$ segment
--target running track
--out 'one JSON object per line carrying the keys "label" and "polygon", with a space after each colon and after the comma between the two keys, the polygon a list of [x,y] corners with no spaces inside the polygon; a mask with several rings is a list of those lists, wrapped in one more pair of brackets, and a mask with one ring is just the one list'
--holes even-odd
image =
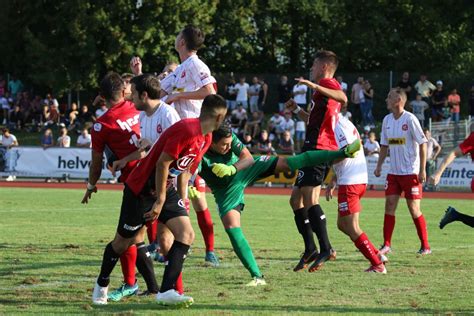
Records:
{"label": "running track", "polygon": [[[0,182],[0,187],[31,188],[40,188],[81,189],[85,189],[85,183],[55,183],[33,182],[18,181],[10,182],[5,182]],[[423,198],[444,199],[463,199],[474,200],[474,194],[469,192],[423,192]],[[248,187],[245,192],[246,194],[269,195],[285,195],[289,196],[291,193],[291,188],[276,187],[272,188],[262,187]],[[123,186],[119,184],[98,184],[98,190],[123,190]],[[384,191],[380,191],[368,190],[363,197],[368,198],[384,198]]]}

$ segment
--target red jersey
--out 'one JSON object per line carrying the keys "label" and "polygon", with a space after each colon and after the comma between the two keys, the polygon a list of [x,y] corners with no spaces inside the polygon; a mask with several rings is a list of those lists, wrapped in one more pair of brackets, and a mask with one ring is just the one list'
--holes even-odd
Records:
{"label": "red jersey", "polygon": [[471,156],[471,158],[474,162],[474,132],[470,132],[472,133],[459,145],[459,147],[464,155],[468,154],[468,152]]}
{"label": "red jersey", "polygon": [[[113,106],[104,114],[98,118],[91,131],[92,145],[92,149],[99,153],[103,153],[107,149],[111,151],[118,159],[122,159],[133,152],[137,150],[137,143],[140,136],[139,113],[135,108],[133,103],[129,101],[124,101]],[[121,171],[120,181],[124,182],[138,161],[130,161]]]}
{"label": "red jersey", "polygon": [[169,168],[168,185],[172,184],[171,180],[187,170],[194,174],[203,156],[211,144],[212,138],[212,133],[205,135],[202,134],[199,118],[192,118],[179,121],[167,129],[152,147],[144,158],[142,158],[136,167],[131,173],[126,181],[129,188],[137,195],[141,193],[146,194],[155,190],[155,170],[156,164],[162,153],[166,153],[174,159]]}
{"label": "red jersey", "polygon": [[[315,92],[312,97],[312,101],[313,103],[308,123],[305,144],[306,149],[337,150],[338,146],[334,134],[334,129],[338,120],[338,114],[342,105],[338,102],[325,96],[318,92]],[[322,78],[318,84],[323,87],[334,90],[342,90],[340,85],[335,78]]]}

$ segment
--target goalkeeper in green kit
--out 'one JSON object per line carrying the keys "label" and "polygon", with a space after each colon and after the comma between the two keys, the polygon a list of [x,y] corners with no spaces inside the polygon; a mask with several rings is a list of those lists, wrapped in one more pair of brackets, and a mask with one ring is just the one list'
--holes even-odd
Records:
{"label": "goalkeeper in green kit", "polygon": [[[222,222],[235,252],[246,269],[250,272],[252,279],[246,286],[254,286],[265,285],[266,283],[256,261],[249,244],[242,231],[240,221],[240,215],[244,208],[244,189],[255,181],[281,172],[294,171],[300,168],[318,165],[323,163],[355,156],[361,146],[359,140],[338,151],[310,151],[294,156],[287,157],[269,156],[253,156],[232,131],[229,123],[224,122],[219,129],[213,132],[212,144],[200,164],[199,173],[209,186],[215,199]],[[197,194],[194,188],[190,188],[190,195]]]}

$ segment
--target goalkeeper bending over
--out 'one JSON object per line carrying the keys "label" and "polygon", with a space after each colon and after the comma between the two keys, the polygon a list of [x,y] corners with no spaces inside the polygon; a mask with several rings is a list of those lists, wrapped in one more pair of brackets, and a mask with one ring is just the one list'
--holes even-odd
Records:
{"label": "goalkeeper bending over", "polygon": [[[235,252],[246,269],[251,273],[252,281],[247,286],[265,285],[266,283],[256,261],[248,242],[241,229],[240,216],[244,208],[244,189],[257,180],[282,172],[295,170],[349,157],[354,157],[356,152],[360,149],[360,141],[358,140],[348,146],[344,150],[334,151],[310,151],[294,156],[288,157],[268,156],[252,157],[249,151],[232,132],[229,124],[225,121],[219,129],[213,132],[212,143],[201,162],[199,174],[206,182],[210,188],[217,204],[220,217]],[[195,188],[190,188],[190,194],[196,194]]]}

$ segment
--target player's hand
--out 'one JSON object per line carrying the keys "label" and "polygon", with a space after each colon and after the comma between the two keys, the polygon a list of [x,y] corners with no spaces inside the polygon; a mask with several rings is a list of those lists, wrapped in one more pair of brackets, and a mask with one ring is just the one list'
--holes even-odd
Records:
{"label": "player's hand", "polygon": [[141,150],[147,150],[150,146],[151,148],[152,143],[151,141],[145,138],[140,138],[138,141],[138,149]]}
{"label": "player's hand", "polygon": [[131,59],[130,63],[130,67],[133,74],[137,76],[142,74],[142,63],[140,57],[136,56],[135,56]]}
{"label": "player's hand", "polygon": [[297,80],[299,84],[303,84],[308,86],[312,85],[312,82],[303,78],[304,77],[298,77],[300,78],[295,78],[296,82]]}
{"label": "player's hand", "polygon": [[188,195],[189,199],[198,199],[200,197],[200,193],[195,186],[189,186],[188,189]]}
{"label": "player's hand", "polygon": [[426,172],[425,170],[421,170],[418,176],[419,182],[421,183],[425,183],[426,179]]}
{"label": "player's hand", "polygon": [[436,173],[431,176],[430,176],[429,180],[429,184],[433,185],[437,185],[439,183],[441,176],[440,174]]}
{"label": "player's hand", "polygon": [[156,201],[153,205],[150,211],[144,214],[144,217],[145,221],[151,221],[156,220],[159,216],[161,212],[163,205],[163,204]]}
{"label": "player's hand", "polygon": [[175,93],[177,94],[172,94],[168,95],[168,96],[165,102],[168,104],[171,104],[176,101],[180,99],[179,94],[180,93]]}
{"label": "player's hand", "polygon": [[111,170],[110,170],[114,178],[115,176],[116,178],[116,172],[119,170],[123,169],[127,164],[127,162],[122,160],[115,160],[112,165]]}
{"label": "player's hand", "polygon": [[220,178],[222,178],[226,176],[230,176],[234,175],[237,171],[236,167],[232,165],[228,165],[220,163],[217,163],[212,166],[212,172],[217,176]]}
{"label": "player's hand", "polygon": [[326,200],[329,201],[332,199],[334,190],[335,189],[335,185],[336,184],[333,183],[329,184],[326,188],[326,193],[325,191],[326,196]]}
{"label": "player's hand", "polygon": [[94,187],[92,190],[86,189],[86,191],[83,198],[81,203],[84,204],[88,204],[89,200],[91,199],[92,193],[97,193],[97,187]]}
{"label": "player's hand", "polygon": [[380,177],[381,175],[381,167],[379,167],[377,166],[374,171],[374,174],[376,177]]}
{"label": "player's hand", "polygon": [[289,111],[294,111],[298,106],[296,102],[292,99],[288,100],[285,104],[285,109]]}

